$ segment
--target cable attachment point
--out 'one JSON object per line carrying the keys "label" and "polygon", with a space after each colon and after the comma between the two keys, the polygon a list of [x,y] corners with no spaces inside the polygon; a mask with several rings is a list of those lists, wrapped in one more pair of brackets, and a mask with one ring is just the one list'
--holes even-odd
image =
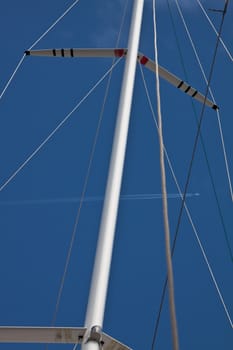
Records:
{"label": "cable attachment point", "polygon": [[99,326],[93,326],[86,335],[84,339],[84,343],[87,343],[88,341],[92,341],[96,342],[102,347],[104,343],[102,335],[102,328]]}
{"label": "cable attachment point", "polygon": [[94,326],[91,328],[90,337],[89,335],[89,340],[95,341],[99,343],[101,343],[102,337],[102,330],[100,326]]}

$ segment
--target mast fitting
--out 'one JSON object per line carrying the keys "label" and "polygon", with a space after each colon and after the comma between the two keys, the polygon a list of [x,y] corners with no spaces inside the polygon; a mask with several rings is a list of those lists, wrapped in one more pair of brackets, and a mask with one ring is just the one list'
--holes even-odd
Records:
{"label": "mast fitting", "polygon": [[87,332],[84,338],[84,343],[87,343],[89,341],[94,341],[98,343],[99,345],[103,345],[104,343],[103,339],[102,338],[102,329],[101,327],[96,325],[97,326],[93,326],[90,330],[87,330]]}

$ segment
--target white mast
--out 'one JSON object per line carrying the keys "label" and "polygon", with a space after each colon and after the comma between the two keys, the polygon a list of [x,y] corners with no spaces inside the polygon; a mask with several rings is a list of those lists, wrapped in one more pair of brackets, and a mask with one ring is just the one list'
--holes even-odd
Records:
{"label": "white mast", "polygon": [[[85,322],[85,327],[0,327],[0,343],[27,343],[82,344],[82,350],[99,350],[103,345],[105,350],[130,350],[127,346],[123,344],[106,334],[102,332],[103,323],[112,254],[119,201],[125,155],[135,76],[137,60],[154,72],[156,67],[154,62],[138,52],[143,10],[144,0],[134,0],[134,6],[132,16],[128,45],[128,50],[122,49],[113,50],[111,49],[98,50],[80,49],[53,49],[47,50],[25,51],[26,55],[52,56],[73,57],[94,57],[94,52],[99,57],[111,57],[113,53],[119,57],[119,51],[122,51],[121,55],[126,55],[126,62],[118,111],[113,145],[101,222],[90,291]],[[158,66],[160,75],[170,83],[201,102],[203,102],[214,109],[218,108],[215,103],[207,99],[196,90],[163,68]]]}
{"label": "white mast", "polygon": [[[96,341],[92,341],[97,335],[101,333],[103,322],[110,269],[118,208],[126,148],[128,131],[133,92],[136,68],[141,26],[143,10],[144,0],[135,0],[132,16],[128,45],[128,53],[126,59],[125,68],[119,104],[113,145],[107,184],[100,228],[97,248],[93,272],[86,317],[85,326],[89,331],[90,340],[82,345],[82,350],[96,350],[100,348]],[[95,335],[93,339],[92,335],[93,331]]]}
{"label": "white mast", "polygon": [[[82,350],[99,350],[104,343],[104,350],[129,350],[128,347],[106,334],[102,332],[103,321],[104,315],[112,254],[118,208],[123,171],[126,148],[129,123],[133,92],[137,61],[138,57],[138,50],[141,28],[144,0],[134,0],[134,4],[130,29],[128,44],[128,48],[120,98],[110,164],[99,235],[88,303],[85,323],[85,327],[68,328],[52,327],[0,327],[0,342],[9,342],[38,343],[42,342],[55,343],[82,343]],[[26,54],[32,54],[28,50]],[[56,50],[53,51],[56,57]],[[61,53],[65,53],[63,48]]]}

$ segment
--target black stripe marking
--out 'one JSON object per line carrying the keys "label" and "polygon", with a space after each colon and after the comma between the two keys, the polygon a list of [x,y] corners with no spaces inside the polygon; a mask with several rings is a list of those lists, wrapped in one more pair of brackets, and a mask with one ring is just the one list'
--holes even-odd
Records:
{"label": "black stripe marking", "polygon": [[181,87],[184,83],[182,80],[177,87],[177,88],[181,88]]}
{"label": "black stripe marking", "polygon": [[192,97],[195,97],[198,92],[197,89],[192,95]]}
{"label": "black stripe marking", "polygon": [[56,49],[51,50],[53,51],[53,56],[56,56]]}
{"label": "black stripe marking", "polygon": [[191,86],[188,86],[184,92],[186,93],[190,90]]}
{"label": "black stripe marking", "polygon": [[72,47],[70,50],[71,57],[74,57],[74,52]]}
{"label": "black stripe marking", "polygon": [[64,49],[61,49],[61,56],[64,57]]}

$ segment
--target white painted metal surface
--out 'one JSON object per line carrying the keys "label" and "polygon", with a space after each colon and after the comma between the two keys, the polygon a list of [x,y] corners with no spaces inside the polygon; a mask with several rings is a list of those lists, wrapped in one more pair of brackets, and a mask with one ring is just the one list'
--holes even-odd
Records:
{"label": "white painted metal surface", "polygon": [[[85,326],[91,331],[92,326],[98,326],[102,328],[105,308],[106,299],[109,277],[116,223],[119,201],[123,170],[125,155],[130,115],[133,91],[135,76],[138,50],[143,10],[144,0],[135,0],[134,5],[130,30],[127,56],[118,111],[112,152],[103,210],[102,215],[96,254],[93,272],[90,292],[85,323]],[[82,350],[98,350],[99,346],[97,342],[93,341],[87,343],[82,345]]]}
{"label": "white painted metal surface", "polygon": [[[87,329],[83,327],[79,328],[75,327],[0,327],[0,343],[44,343],[48,344],[52,343],[61,344],[77,344],[83,342],[85,333]],[[104,347],[104,350],[131,350],[131,349],[105,333],[101,333],[101,343]]]}
{"label": "white painted metal surface", "polygon": [[121,57],[127,54],[127,49],[123,49],[103,48],[100,49],[96,48],[64,48],[66,49],[60,48],[62,49],[49,49],[35,50],[25,51],[25,54],[29,56],[34,56],[55,57],[71,57],[82,58],[91,57],[95,58],[102,57]]}
{"label": "white painted metal surface", "polygon": [[104,333],[102,333],[103,346],[103,350],[131,350],[130,348],[125,345],[121,343],[117,340]]}
{"label": "white painted metal surface", "polygon": [[[0,327],[0,342],[39,343],[82,343],[82,350],[97,350],[104,345],[104,350],[129,350],[128,347],[111,337],[102,332],[103,321],[112,255],[117,214],[118,209],[125,155],[130,115],[135,77],[138,50],[143,10],[144,0],[135,0],[134,5],[130,30],[128,50],[117,117],[117,119],[108,179],[98,241],[95,261],[85,323],[85,328],[29,327]],[[74,55],[70,49],[57,51],[55,50],[50,50],[49,55],[57,56],[57,54],[64,57]],[[123,54],[115,50],[115,56],[122,56]],[[47,49],[46,51],[39,54],[43,56],[48,54]],[[86,55],[89,53],[84,50],[81,55]],[[31,55],[31,52],[27,51],[25,55]],[[104,54],[110,54],[108,51]]]}
{"label": "white painted metal surface", "polygon": [[[170,72],[161,66],[160,65],[158,66],[159,76],[162,78],[167,81],[172,85],[179,89],[188,95],[192,97],[202,103],[214,109],[214,110],[218,109],[218,106],[212,101],[207,98],[199,92],[194,88],[187,83]],[[156,63],[142,54],[139,53],[138,61],[150,70],[154,72],[156,72]]]}
{"label": "white painted metal surface", "polygon": [[82,328],[50,327],[0,327],[0,343],[70,343],[74,344],[81,343],[87,328],[81,327]]}
{"label": "white painted metal surface", "polygon": [[[98,49],[92,48],[88,49],[76,48],[56,49],[36,50],[26,51],[26,55],[36,56],[57,57],[74,57],[78,58],[89,57],[93,57],[97,58],[104,57],[126,57],[128,50],[124,48],[120,48],[116,49],[110,48]],[[158,68],[160,77],[169,82],[169,83],[200,102],[205,104],[210,107],[216,110],[218,107],[214,102],[207,98],[193,87],[161,66],[159,64]],[[150,70],[154,72],[156,71],[156,66],[155,62],[143,54],[138,52],[137,58],[138,62],[143,65]]]}

